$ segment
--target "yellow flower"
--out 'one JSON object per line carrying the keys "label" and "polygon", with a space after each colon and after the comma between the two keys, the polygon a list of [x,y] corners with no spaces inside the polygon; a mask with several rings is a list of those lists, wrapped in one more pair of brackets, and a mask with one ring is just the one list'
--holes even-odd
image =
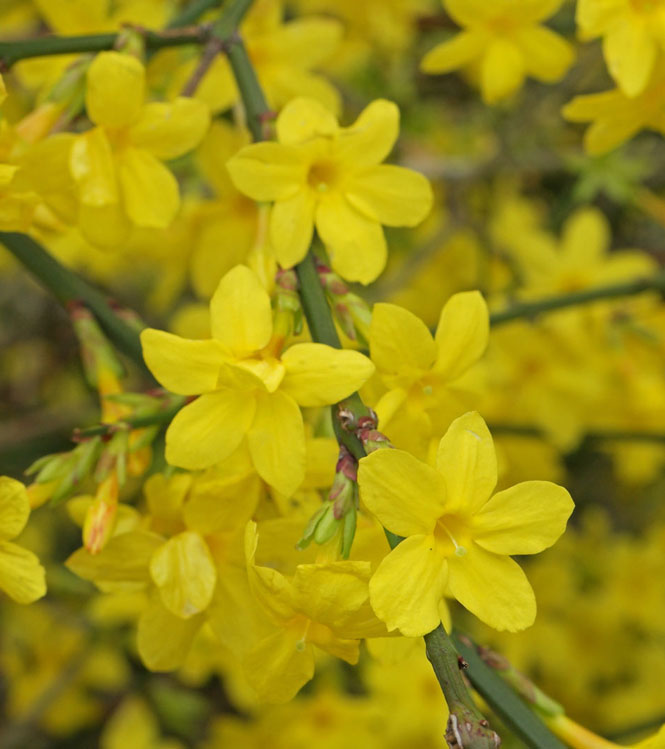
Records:
{"label": "yellow flower", "polygon": [[573,61],[573,51],[571,45],[561,37],[538,23],[558,10],[562,0],[496,0],[492,3],[481,0],[442,0],[447,12],[463,29],[459,34],[429,51],[421,63],[421,69],[427,73],[445,73],[476,63],[480,70],[480,86],[483,99],[489,105],[511,95],[521,87],[527,75],[548,83],[560,80]]}
{"label": "yellow flower", "polygon": [[432,192],[426,177],[400,166],[381,164],[392,148],[398,136],[399,111],[396,105],[385,100],[376,100],[365,109],[351,127],[341,128],[331,112],[312,99],[299,98],[290,102],[281,112],[276,123],[278,143],[266,142],[247,146],[229,161],[228,170],[238,190],[259,201],[273,201],[270,218],[270,239],[278,261],[285,269],[303,260],[311,243],[314,227],[330,252],[332,267],[347,280],[369,283],[380,274],[386,263],[386,242],[381,224],[392,226],[414,226],[425,218],[432,206]]}
{"label": "yellow flower", "polygon": [[300,406],[320,406],[335,403],[359,388],[375,371],[372,363],[358,352],[337,350],[319,343],[302,343],[291,346],[280,358],[279,353],[284,342],[277,331],[274,336],[270,298],[255,273],[245,266],[236,266],[221,279],[210,304],[212,338],[207,340],[188,340],[162,331],[147,329],[141,335],[145,361],[155,376],[169,391],[185,395],[203,395],[178,412],[166,434],[166,456],[169,463],[189,469],[206,468],[229,456],[246,437],[253,462],[260,477],[287,496],[302,483],[305,475],[305,435]]}
{"label": "yellow flower", "polygon": [[30,505],[25,487],[20,482],[3,475],[0,479],[0,588],[11,598],[19,603],[27,604],[39,599],[46,594],[45,572],[36,556],[31,552],[9,541],[21,533],[27,523],[30,512]]}
{"label": "yellow flower", "polygon": [[657,265],[648,254],[637,250],[609,251],[611,236],[609,223],[601,211],[593,207],[577,209],[565,222],[558,248],[554,243],[521,244],[515,253],[523,279],[523,295],[536,298],[573,292],[599,285],[608,284],[649,275],[656,270]]}
{"label": "yellow flower", "polygon": [[618,88],[607,91],[574,97],[563,109],[562,113],[565,118],[574,122],[592,122],[584,137],[584,147],[590,155],[600,155],[610,151],[631,138],[645,128],[665,134],[665,63],[656,66],[644,90],[634,98],[630,98]]}
{"label": "yellow flower", "polygon": [[316,647],[352,664],[358,662],[359,638],[386,636],[385,627],[373,614],[368,601],[368,585],[371,563],[364,561],[341,561],[298,565],[292,578],[287,578],[274,568],[255,564],[258,539],[256,524],[251,521],[246,528],[245,542],[250,588],[272,621],[270,633],[260,639],[244,656],[243,663],[248,680],[261,700],[275,703],[289,701],[304,684],[314,676]]}
{"label": "yellow flower", "polygon": [[486,303],[478,291],[454,294],[442,308],[435,338],[420,319],[407,310],[395,305],[382,303],[374,305],[370,329],[370,356],[388,390],[377,403],[376,409],[382,429],[397,444],[402,441],[416,452],[423,452],[414,446],[428,441],[431,436],[433,421],[439,425],[438,437],[454,417],[465,412],[464,399],[469,389],[463,378],[470,368],[480,359],[486,348],[489,335],[489,317]]}
{"label": "yellow flower", "polygon": [[209,116],[206,106],[194,99],[180,98],[170,103],[145,103],[145,67],[134,57],[116,52],[102,52],[92,62],[87,75],[86,104],[88,116],[97,126],[77,137],[70,152],[70,171],[77,184],[80,202],[79,227],[90,242],[107,247],[114,247],[126,238],[132,225],[154,228],[165,228],[173,221],[180,205],[178,185],[174,176],[161,162],[181,155],[198,144],[208,128]]}
{"label": "yellow flower", "polygon": [[585,40],[603,36],[603,53],[610,73],[625,96],[636,97],[644,91],[654,67],[658,54],[665,49],[665,2],[661,0],[579,0],[576,11],[576,17],[581,37]]}
{"label": "yellow flower", "polygon": [[370,582],[370,601],[374,610],[391,631],[397,628],[406,636],[419,636],[435,629],[441,620],[440,605],[444,595],[452,596],[485,623],[499,630],[517,631],[532,625],[537,608],[533,591],[520,566],[508,555],[538,553],[558,540],[574,507],[567,490],[550,482],[528,481],[491,496],[497,481],[497,467],[492,438],[483,419],[473,411],[455,420],[439,444],[436,470],[400,450],[380,449],[360,461],[358,478],[362,502],[389,531],[406,538],[381,562]]}

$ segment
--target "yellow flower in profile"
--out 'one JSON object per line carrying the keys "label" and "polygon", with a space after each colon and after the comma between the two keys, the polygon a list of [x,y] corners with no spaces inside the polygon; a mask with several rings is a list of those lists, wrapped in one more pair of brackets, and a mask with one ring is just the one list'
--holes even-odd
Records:
{"label": "yellow flower in profile", "polygon": [[445,73],[471,65],[479,65],[481,95],[489,105],[509,96],[522,87],[526,75],[550,83],[560,80],[573,61],[573,50],[570,44],[560,36],[539,23],[557,10],[563,0],[496,0],[489,2],[482,0],[443,0],[444,8],[463,30],[451,39],[438,45],[427,53],[421,64],[421,70],[429,74]]}
{"label": "yellow flower in profile", "polygon": [[574,505],[566,489],[546,481],[527,481],[491,496],[497,482],[497,465],[493,442],[484,420],[474,411],[455,420],[439,444],[435,469],[400,450],[379,449],[360,461],[358,477],[361,501],[389,531],[406,538],[382,560],[370,582],[370,602],[375,612],[391,631],[398,628],[406,636],[422,636],[437,627],[441,620],[441,603],[444,595],[452,596],[485,623],[499,630],[517,631],[532,625],[537,610],[534,593],[524,573],[510,555],[537,553],[552,545],[563,532]]}
{"label": "yellow flower in profile", "polygon": [[455,293],[446,303],[441,311],[435,337],[417,316],[397,305],[382,303],[374,305],[369,335],[370,355],[384,384],[388,389],[375,406],[382,429],[396,445],[424,455],[435,423],[440,436],[453,419],[469,409],[468,396],[473,390],[464,376],[479,361],[487,346],[489,335],[489,316],[487,306],[479,291]]}
{"label": "yellow flower in profile", "polygon": [[175,416],[166,433],[166,458],[170,464],[193,470],[209,467],[232,454],[245,438],[257,472],[268,483],[288,496],[301,484],[305,476],[306,451],[304,426],[300,406],[321,406],[335,403],[360,388],[373,373],[374,365],[359,352],[337,349],[318,343],[300,343],[292,346],[279,356],[285,341],[279,331],[274,331],[270,298],[255,272],[244,266],[236,266],[222,278],[211,300],[210,311],[212,338],[207,340],[188,340],[163,331],[148,328],[141,335],[145,361],[159,382],[173,393],[202,396],[187,405]]}
{"label": "yellow flower in profile", "polygon": [[27,604],[39,599],[46,594],[45,571],[33,553],[9,541],[21,533],[27,523],[30,512],[30,505],[25,487],[20,482],[3,475],[0,479],[0,588],[11,598],[19,603]]}
{"label": "yellow flower in profile", "polygon": [[115,247],[126,238],[132,225],[151,228],[165,228],[174,220],[180,204],[178,184],[172,173],[161,161],[175,158],[192,149],[201,141],[209,125],[209,114],[206,105],[189,98],[180,98],[170,103],[156,102],[145,104],[145,69],[141,62],[132,56],[115,52],[103,52],[96,56],[88,71],[86,95],[87,114],[96,127],[76,137],[70,153],[70,171],[77,185],[80,203],[79,222],[81,230],[88,240],[100,246]]}
{"label": "yellow flower in profile", "polygon": [[577,96],[564,106],[562,113],[565,118],[573,122],[590,122],[591,126],[585,131],[584,140],[585,150],[591,155],[595,156],[607,153],[633,137],[643,129],[653,130],[665,135],[665,63],[661,62],[655,66],[652,75],[643,91],[632,99],[618,88],[593,94]]}
{"label": "yellow flower in profile", "polygon": [[642,93],[647,85],[659,54],[665,50],[665,2],[659,0],[579,0],[576,11],[576,18],[581,38],[587,40],[601,36],[603,40],[603,53],[610,73],[623,93],[630,98]]}
{"label": "yellow flower in profile", "polygon": [[238,152],[227,164],[232,181],[240,191],[258,201],[273,201],[270,218],[270,240],[281,267],[290,268],[304,258],[312,240],[314,226],[329,252],[333,269],[346,279],[366,284],[376,279],[385,266],[387,255],[386,240],[381,226],[415,226],[427,216],[432,204],[432,192],[427,178],[405,167],[381,164],[390,152],[398,136],[399,110],[394,103],[384,100],[375,100],[361,113],[355,123],[347,128],[340,127],[332,113],[314,99],[298,98],[290,102],[281,112],[276,123],[278,143],[266,142],[249,145]]}

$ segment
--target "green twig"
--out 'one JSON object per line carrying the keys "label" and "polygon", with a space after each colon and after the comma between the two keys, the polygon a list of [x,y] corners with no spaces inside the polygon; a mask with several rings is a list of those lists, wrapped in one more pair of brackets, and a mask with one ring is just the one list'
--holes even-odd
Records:
{"label": "green twig", "polygon": [[579,306],[602,300],[635,295],[647,292],[654,291],[665,293],[665,272],[660,272],[649,278],[641,278],[626,282],[593,288],[583,290],[532,301],[520,302],[490,315],[490,325],[497,326],[515,320],[523,318],[534,318],[541,313],[574,306]]}
{"label": "green twig", "polygon": [[82,303],[93,313],[103,329],[116,346],[148,374],[143,359],[138,331],[121,319],[102,293],[54,258],[37,242],[27,235],[13,232],[0,232],[0,241],[14,256],[39,282],[43,287],[50,291],[63,306],[67,307],[72,303]]}
{"label": "green twig", "polygon": [[[58,36],[47,36],[11,41],[0,41],[0,70],[7,70],[22,59],[65,54],[99,52],[113,49],[121,32],[66,37]],[[147,50],[153,50],[190,44],[201,44],[207,42],[210,37],[210,27],[200,26],[161,32],[142,30],[142,35]]]}
{"label": "green twig", "polygon": [[564,745],[549,730],[544,724],[501,678],[498,674],[485,664],[468,636],[454,634],[452,638],[457,649],[468,666],[465,670],[465,674],[475,689],[512,731],[530,747],[537,749],[565,749]]}
{"label": "green twig", "polygon": [[72,438],[73,441],[79,442],[85,439],[100,435],[109,435],[121,430],[130,430],[159,425],[170,422],[185,404],[187,398],[183,397],[178,399],[171,405],[153,413],[136,416],[129,416],[117,422],[108,424],[104,423],[83,429],[75,429]]}

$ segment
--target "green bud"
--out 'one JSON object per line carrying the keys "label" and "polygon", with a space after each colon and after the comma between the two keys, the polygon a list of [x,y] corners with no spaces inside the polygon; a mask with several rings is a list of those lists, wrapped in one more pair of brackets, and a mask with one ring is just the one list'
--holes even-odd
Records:
{"label": "green bud", "polygon": [[340,546],[340,552],[343,559],[348,559],[355,535],[356,527],[356,509],[353,503],[344,517]]}
{"label": "green bud", "polygon": [[314,541],[318,544],[323,544],[330,540],[338,531],[342,521],[339,519],[335,518],[332,504],[326,504],[325,510],[316,527],[314,534]]}

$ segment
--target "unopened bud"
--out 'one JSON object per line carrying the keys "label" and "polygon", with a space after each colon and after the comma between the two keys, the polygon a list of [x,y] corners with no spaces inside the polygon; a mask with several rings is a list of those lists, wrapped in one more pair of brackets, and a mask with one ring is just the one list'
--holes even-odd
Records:
{"label": "unopened bud", "polygon": [[101,497],[96,497],[88,509],[86,513],[83,530],[83,540],[86,550],[91,554],[96,554],[101,551],[111,538],[114,529],[117,509],[117,502],[110,503]]}
{"label": "unopened bud", "polygon": [[328,541],[338,532],[340,525],[340,519],[336,518],[332,504],[328,504],[316,527],[314,534],[314,541],[320,545],[324,544]]}

